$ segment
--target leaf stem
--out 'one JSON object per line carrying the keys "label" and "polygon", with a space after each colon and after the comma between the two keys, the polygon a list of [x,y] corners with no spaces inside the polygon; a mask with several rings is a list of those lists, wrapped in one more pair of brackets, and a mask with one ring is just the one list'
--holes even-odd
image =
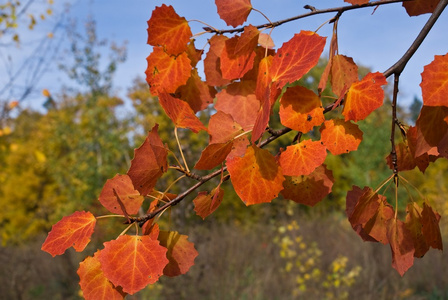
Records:
{"label": "leaf stem", "polygon": [[176,141],[178,145],[179,150],[184,163],[185,167],[188,172],[190,172],[189,168],[188,167],[187,163],[182,150],[178,136],[177,129],[177,125],[174,130],[174,134],[175,134]]}

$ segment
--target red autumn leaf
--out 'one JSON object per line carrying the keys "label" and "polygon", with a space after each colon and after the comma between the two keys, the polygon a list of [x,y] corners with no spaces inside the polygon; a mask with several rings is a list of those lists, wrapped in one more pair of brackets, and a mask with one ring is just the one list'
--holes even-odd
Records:
{"label": "red autumn leaf", "polygon": [[280,109],[279,114],[281,123],[285,126],[300,132],[307,133],[315,126],[321,125],[325,120],[323,113],[322,103],[320,99],[313,91],[301,86],[295,86],[287,89],[280,100]]}
{"label": "red autumn leaf", "polygon": [[[395,145],[397,160],[397,169],[400,171],[413,170],[417,165],[419,168],[423,173],[429,164],[429,157],[427,153],[423,154],[417,158],[414,158],[409,146],[408,143],[401,142],[397,145]],[[389,154],[386,159],[389,168],[393,170],[394,167],[391,159],[391,155]]]}
{"label": "red autumn leaf", "polygon": [[[223,78],[231,80],[243,77],[247,72],[253,68],[256,54],[254,50],[257,44],[257,39],[253,39],[248,41],[241,41],[245,37],[244,32],[241,37],[237,36],[226,40],[221,55],[221,62],[220,66]],[[250,43],[252,43],[252,48],[250,48]],[[250,36],[247,38],[251,38]]]}
{"label": "red autumn leaf", "polygon": [[157,181],[168,169],[167,162],[167,151],[157,132],[158,128],[158,124],[156,124],[148,134],[148,136],[140,147],[134,150],[134,157],[131,162],[131,166],[127,173],[127,174],[131,179],[135,189],[139,191],[141,195],[145,196],[153,189]]}
{"label": "red autumn leaf", "polygon": [[331,170],[328,170],[325,165],[321,165],[314,170],[309,176],[303,176],[305,175],[294,177],[286,176],[286,179],[283,184],[284,188],[281,193],[284,197],[298,203],[313,206],[319,202],[331,192],[334,181]]}
{"label": "red autumn leaf", "polygon": [[228,38],[222,35],[215,35],[209,40],[210,48],[204,60],[204,72],[206,77],[206,81],[208,85],[213,86],[223,86],[228,84],[231,81],[223,78],[221,70],[221,54],[225,46],[225,43]]}
{"label": "red autumn leaf", "polygon": [[368,3],[371,0],[344,0],[344,2],[351,3],[349,4],[356,5],[360,5]]}
{"label": "red autumn leaf", "polygon": [[231,152],[233,145],[233,141],[223,143],[216,143],[208,145],[202,152],[201,156],[199,160],[194,167],[195,169],[200,170],[209,170],[219,165],[226,159],[227,155]]}
{"label": "red autumn leaf", "polygon": [[231,115],[235,121],[242,126],[245,131],[252,129],[255,123],[260,106],[260,101],[256,98],[254,93],[255,85],[254,81],[242,81],[230,84],[227,88],[222,90],[216,95],[217,99],[215,106],[216,109]]}
{"label": "red autumn leaf", "polygon": [[276,46],[275,45],[272,38],[269,34],[264,33],[260,33],[258,39],[258,44],[262,46],[263,48],[272,49]]}
{"label": "red autumn leaf", "polygon": [[175,231],[160,231],[158,239],[160,241],[160,245],[168,249],[166,256],[170,262],[164,267],[163,274],[167,276],[172,277],[184,274],[194,265],[194,261],[198,254],[194,246],[195,245],[187,240],[188,236],[182,235]]}
{"label": "red autumn leaf", "polygon": [[194,42],[196,40],[192,39],[188,45],[188,47],[186,51],[189,59],[190,59],[191,63],[190,63],[193,68],[195,68],[197,64],[201,59],[204,50],[202,50],[196,49]]}
{"label": "red autumn leaf", "polygon": [[266,97],[266,94],[269,94],[272,81],[272,77],[270,73],[270,69],[274,58],[273,56],[266,56],[260,61],[258,71],[256,85],[255,94],[258,100],[262,99]]}
{"label": "red autumn leaf", "polygon": [[254,143],[262,136],[266,129],[268,125],[271,113],[271,107],[269,99],[270,98],[266,96],[265,98],[264,96],[261,102],[261,106],[257,114],[257,115],[254,126],[252,131],[251,142]]}
{"label": "red autumn leaf", "polygon": [[423,105],[426,106],[448,106],[448,100],[447,96],[448,92],[448,54],[442,56],[440,55],[436,55],[433,61],[429,65],[425,66],[422,75],[422,81],[420,85],[422,89]]}
{"label": "red autumn leaf", "polygon": [[241,126],[237,123],[236,123],[231,115],[218,110],[215,114],[211,116],[208,126],[208,130],[210,135],[210,144],[221,143],[225,143],[230,141],[234,139],[238,135],[244,132]]}
{"label": "red autumn leaf", "polygon": [[315,33],[310,31],[302,31],[298,34],[295,34],[293,38],[287,42],[283,44],[274,57],[270,71],[273,81],[278,83],[278,88],[283,88],[288,82],[291,83],[298,80],[316,65],[324,48],[326,38],[322,37]]}
{"label": "red autumn leaf", "polygon": [[80,282],[79,282],[83,295],[86,300],[116,300],[123,299],[127,295],[121,289],[121,287],[115,287],[105,276],[101,269],[101,265],[98,259],[99,251],[97,251],[93,257],[88,257],[81,263],[77,272],[80,278]]}
{"label": "red autumn leaf", "polygon": [[415,252],[414,253],[414,257],[420,258],[424,256],[429,249],[429,245],[427,243],[422,231],[422,218],[421,216],[422,208],[419,207],[417,203],[413,202],[408,204],[406,210],[407,212],[405,224],[407,228],[411,234],[413,240]]}
{"label": "red autumn leaf", "polygon": [[278,196],[278,194],[283,188],[282,184],[284,180],[281,168],[277,164],[274,157],[268,151],[252,145],[248,147],[243,157],[236,157],[227,160],[227,166],[234,189],[243,202],[247,205],[269,202]]}
{"label": "red autumn leaf", "polygon": [[225,21],[227,25],[231,26],[236,27],[244,23],[252,9],[252,6],[250,0],[235,0],[231,1],[223,0],[214,0],[217,7],[217,11],[221,19]]}
{"label": "red autumn leaf", "polygon": [[114,191],[114,189],[119,197],[121,202],[125,209],[127,214],[137,214],[140,207],[144,199],[136,189],[135,191],[131,178],[127,175],[118,174],[111,179],[108,179],[103,187],[99,197],[99,200],[104,207],[113,213],[120,214],[124,213]]}
{"label": "red autumn leaf", "polygon": [[190,60],[186,52],[184,52],[177,56],[171,56],[164,51],[161,47],[154,47],[152,52],[147,59],[148,66],[145,72],[146,74],[146,80],[150,87],[151,95],[158,95],[163,92],[174,93],[179,86],[186,84],[186,83],[190,76],[191,70]]}
{"label": "red autumn leaf", "polygon": [[78,252],[83,251],[89,242],[96,223],[96,218],[90,212],[78,211],[68,216],[66,216],[52,226],[52,229],[49,233],[40,250],[46,251],[54,257],[54,256],[63,254],[68,248],[73,247]]}
{"label": "red autumn leaf", "polygon": [[385,245],[389,243],[389,240],[387,235],[388,227],[389,220],[393,218],[395,213],[393,207],[388,203],[384,197],[381,196],[378,209],[371,219],[366,223],[363,227],[364,232],[373,238],[377,241]]}
{"label": "red autumn leaf", "polygon": [[437,212],[434,212],[432,208],[425,203],[423,203],[423,209],[421,214],[422,228],[423,235],[428,245],[435,249],[443,250],[443,245],[440,230],[439,224],[440,216]]}
{"label": "red autumn leaf", "polygon": [[351,120],[356,121],[365,119],[369,114],[378,108],[383,104],[384,92],[381,86],[387,84],[386,79],[382,73],[377,72],[375,73],[369,73],[360,81],[353,83],[347,92],[342,113],[345,117],[345,121]]}
{"label": "red autumn leaf", "polygon": [[358,187],[357,186],[353,186],[351,191],[348,191],[346,198],[346,214],[352,227],[355,231],[364,241],[377,242],[379,242],[365,232],[363,228],[363,224],[361,224],[358,222],[351,222],[350,219],[354,211],[357,204],[358,204],[359,200],[364,193],[370,190],[370,188],[366,187],[362,190]]}
{"label": "red autumn leaf", "polygon": [[163,93],[159,95],[159,102],[163,108],[165,112],[177,127],[183,128],[187,128],[191,130],[196,133],[202,130],[208,131],[207,129],[202,123],[188,104],[188,103],[180,99],[172,97],[169,93]]}
{"label": "red autumn leaf", "polygon": [[[356,203],[349,217],[349,222],[354,226],[360,224],[364,228],[366,223],[375,216],[378,211],[380,204],[385,198],[385,197],[376,193],[369,187],[365,187],[362,194],[356,193],[355,191],[355,196],[359,196],[354,203]],[[347,199],[353,195],[347,194]]]}
{"label": "red autumn leaf", "polygon": [[243,55],[252,53],[253,52],[258,43],[258,38],[260,33],[258,29],[254,26],[253,25],[249,25],[244,27],[244,30],[237,42],[234,53],[236,55]]}
{"label": "red autumn leaf", "polygon": [[325,146],[319,141],[305,140],[297,144],[289,146],[280,154],[279,163],[282,168],[284,175],[293,176],[309,175],[319,166],[323,164],[327,154]]}
{"label": "red autumn leaf", "polygon": [[438,151],[440,156],[446,158],[448,158],[448,131],[447,131],[444,136],[439,143],[437,147],[437,151]]}
{"label": "red autumn leaf", "polygon": [[341,119],[332,119],[324,122],[320,129],[321,135],[321,140],[326,147],[333,155],[337,155],[348,152],[357,150],[360,143],[361,143],[363,136],[363,132],[359,129],[358,125],[351,123],[351,121],[345,121]]}
{"label": "red autumn leaf", "polygon": [[191,75],[186,84],[179,87],[176,92],[176,96],[181,99],[186,101],[195,113],[199,111],[203,110],[208,107],[208,105],[213,103],[213,99],[217,91],[212,87],[203,82],[199,76],[196,69],[192,69]]}
{"label": "red autumn leaf", "polygon": [[406,227],[405,223],[400,220],[393,218],[388,222],[388,230],[387,235],[390,243],[390,247],[392,252],[392,267],[396,269],[401,276],[413,265],[414,259],[414,247],[411,233],[409,231]]}
{"label": "red autumn leaf", "polygon": [[409,16],[415,16],[427,13],[432,13],[439,2],[441,0],[416,0],[412,1],[405,1],[401,4],[406,10]]}
{"label": "red autumn leaf", "polygon": [[332,90],[338,97],[342,97],[350,86],[355,82],[358,81],[358,68],[351,57],[347,57],[343,55],[335,55],[332,60],[331,73],[331,80]]}
{"label": "red autumn leaf", "polygon": [[177,55],[187,50],[187,45],[192,35],[189,25],[185,18],[179,16],[175,11],[173,7],[162,4],[162,7],[156,7],[152,13],[151,18],[147,21],[148,27],[147,31],[148,33],[148,37],[147,44],[154,46],[163,46],[170,55]]}
{"label": "red autumn leaf", "polygon": [[[448,130],[448,124],[444,120],[448,115],[448,107],[439,106],[437,107],[427,106],[423,106],[421,110],[420,114],[416,122],[417,132],[417,143],[415,153],[414,155],[417,157],[427,152],[432,148],[437,146],[444,136]],[[438,130],[433,130],[436,128]]]}
{"label": "red autumn leaf", "polygon": [[333,31],[332,38],[330,42],[329,57],[328,62],[321,76],[321,78],[318,85],[318,91],[320,97],[322,95],[321,94],[325,89],[327,85],[329,75],[331,70],[333,59],[333,58],[338,52],[338,41],[337,30],[338,20],[336,20],[333,24]]}
{"label": "red autumn leaf", "polygon": [[104,249],[100,251],[98,259],[101,263],[101,267],[105,276],[116,286],[121,286],[123,290],[131,295],[142,289],[148,285],[156,282],[163,274],[163,270],[168,263],[168,259],[166,257],[167,249],[159,244],[159,240],[152,240],[148,235],[140,236],[123,235],[115,240],[104,243]]}
{"label": "red autumn leaf", "polygon": [[218,208],[222,201],[224,196],[224,190],[218,186],[217,188],[213,189],[211,193],[205,191],[199,192],[197,196],[193,201],[195,207],[194,209],[197,215],[204,219],[211,214]]}
{"label": "red autumn leaf", "polygon": [[249,139],[248,139],[247,135],[243,135],[235,139],[234,138],[233,145],[231,152],[228,154],[227,159],[228,160],[234,157],[240,157],[244,156],[245,153],[247,148],[250,143]]}

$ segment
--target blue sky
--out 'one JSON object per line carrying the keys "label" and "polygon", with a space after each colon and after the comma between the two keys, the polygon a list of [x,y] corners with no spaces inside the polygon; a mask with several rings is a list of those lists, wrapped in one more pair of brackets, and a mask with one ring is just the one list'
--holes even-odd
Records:
{"label": "blue sky", "polygon": [[[213,0],[173,0],[169,1],[151,0],[98,0],[94,1],[78,0],[70,8],[69,17],[76,19],[80,25],[91,15],[96,21],[98,37],[119,43],[127,40],[128,57],[125,63],[119,66],[115,80],[116,92],[123,97],[136,76],[143,77],[146,66],[146,58],[152,50],[146,43],[146,23],[155,7],[164,3],[173,6],[178,14],[189,20],[197,19],[221,29],[226,28],[225,22],[218,18],[215,5]],[[373,8],[365,8],[344,13],[339,22],[338,32],[339,42],[339,53],[352,57],[356,63],[369,67],[374,71],[384,71],[398,60],[410,45],[428,18],[429,14],[416,17],[409,17],[400,3],[380,6],[372,16]],[[421,47],[409,63],[400,79],[400,96],[399,101],[403,104],[410,103],[415,95],[420,97],[421,93],[419,85],[421,81],[420,74],[423,70],[423,66],[429,64],[435,56],[448,53],[448,11],[445,11]],[[252,5],[263,12],[273,21],[287,18],[307,12],[303,7],[307,3],[320,9],[348,5],[341,0],[280,0],[276,1],[252,0]],[[272,33],[277,48],[301,30],[315,30],[335,14],[329,13],[292,22],[276,28]],[[44,100],[39,92],[44,88],[58,92],[62,82],[69,83],[54,65],[38,84],[32,106],[40,103]],[[48,20],[38,27],[31,33],[25,33],[23,38],[44,33],[52,26],[52,21]],[[328,53],[328,45],[331,37],[332,25],[324,25],[317,33],[328,38],[325,53]],[[267,23],[265,19],[253,10],[247,21],[253,24]],[[206,44],[206,38],[210,38],[210,34],[199,36],[196,45],[199,49]],[[23,47],[12,55],[18,63],[27,50]],[[194,34],[203,30],[200,23],[190,22]],[[55,11],[63,8],[55,6]]]}

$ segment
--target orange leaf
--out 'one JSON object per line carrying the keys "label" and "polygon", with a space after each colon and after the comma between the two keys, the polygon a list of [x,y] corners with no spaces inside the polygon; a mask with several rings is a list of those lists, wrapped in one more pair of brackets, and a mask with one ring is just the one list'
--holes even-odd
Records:
{"label": "orange leaf", "polygon": [[184,101],[173,97],[167,93],[163,93],[159,95],[159,102],[168,116],[173,122],[177,127],[183,128],[187,128],[191,130],[196,133],[202,130],[208,131],[207,129],[202,123],[188,104]]}
{"label": "orange leaf", "polygon": [[267,93],[268,94],[269,94],[272,81],[272,76],[270,75],[270,71],[269,71],[272,64],[272,62],[274,58],[273,56],[266,56],[260,61],[259,66],[257,77],[255,93],[256,96],[258,100],[265,98]]}
{"label": "orange leaf", "polygon": [[188,236],[182,235],[175,231],[160,231],[158,239],[160,241],[160,245],[168,249],[166,256],[168,258],[169,262],[165,267],[163,271],[164,275],[171,277],[177,276],[186,273],[194,263],[195,258],[197,257],[198,253],[194,247],[194,244],[187,240]]}
{"label": "orange leaf", "polygon": [[381,86],[387,84],[386,79],[382,73],[377,72],[367,74],[362,80],[352,84],[347,93],[342,114],[344,115],[346,121],[351,120],[356,121],[365,119],[369,114],[378,108],[383,104],[384,92]]}
{"label": "orange leaf", "polygon": [[254,50],[258,43],[258,38],[260,33],[258,29],[254,26],[253,25],[249,25],[244,27],[244,30],[240,37],[238,38],[237,43],[235,47],[234,54],[237,55],[244,55],[251,54]]}
{"label": "orange leaf", "polygon": [[189,60],[190,58],[191,64],[191,66],[194,68],[201,59],[204,50],[202,50],[196,49],[194,42],[196,40],[192,39],[188,45],[187,52],[186,50]]}
{"label": "orange leaf", "polygon": [[373,238],[377,241],[385,245],[389,243],[389,240],[387,234],[388,228],[387,228],[389,220],[394,217],[394,210],[392,206],[388,203],[384,197],[380,197],[380,200],[378,209],[371,219],[366,223],[363,227],[364,232]]}
{"label": "orange leaf", "polygon": [[413,265],[414,259],[414,247],[411,233],[406,227],[406,225],[400,220],[393,218],[388,222],[388,230],[387,235],[390,243],[390,247],[392,252],[392,267],[396,269],[401,276]]}
{"label": "orange leaf", "polygon": [[407,228],[410,232],[413,240],[415,250],[414,257],[420,258],[424,256],[429,249],[429,245],[427,243],[422,231],[422,218],[421,216],[422,208],[419,207],[417,203],[413,202],[408,204],[406,209],[407,213],[405,223]]}
{"label": "orange leaf", "polygon": [[282,168],[284,175],[293,176],[309,175],[319,166],[323,164],[327,154],[325,146],[319,141],[305,140],[295,145],[288,146],[285,151],[280,154],[279,163]]}
{"label": "orange leaf", "polygon": [[199,192],[197,197],[193,201],[195,207],[194,209],[197,215],[204,219],[211,214],[218,208],[222,201],[224,196],[224,190],[218,186],[217,188],[213,189],[211,193],[205,192]]}
{"label": "orange leaf", "polygon": [[317,95],[313,91],[301,86],[295,86],[287,89],[280,100],[280,120],[283,125],[297,131],[305,133],[309,132],[313,127],[322,124],[325,120],[321,101]]}
{"label": "orange leaf", "polygon": [[443,245],[439,225],[440,216],[438,213],[434,212],[432,208],[425,203],[423,203],[423,209],[421,214],[422,228],[423,235],[428,245],[435,249],[443,250]]}
{"label": "orange leaf", "polygon": [[101,269],[101,265],[98,259],[99,251],[97,251],[93,257],[88,257],[81,263],[77,272],[80,278],[80,286],[83,293],[83,297],[87,300],[116,300],[123,299],[127,295],[121,289],[121,287],[115,287],[105,276]]}
{"label": "orange leaf", "polygon": [[448,106],[448,100],[447,96],[448,92],[448,54],[442,56],[436,55],[434,60],[429,65],[425,66],[422,75],[422,81],[420,85],[422,89],[423,105],[426,106]]}
{"label": "orange leaf", "polygon": [[149,284],[155,283],[163,273],[163,270],[168,263],[168,259],[166,257],[167,249],[159,244],[159,240],[152,240],[148,235],[140,236],[123,235],[118,238],[109,242],[104,242],[104,249],[100,251],[98,259],[105,276],[116,286],[121,286],[126,293],[133,294],[142,289]]}
{"label": "orange leaf", "polygon": [[215,109],[220,110],[232,116],[235,121],[242,126],[245,131],[252,129],[255,123],[260,106],[260,101],[256,98],[254,93],[255,85],[254,81],[243,81],[230,84],[227,88],[222,90],[216,95],[217,101],[215,105]]}
{"label": "orange leaf", "polygon": [[230,141],[234,139],[238,135],[244,132],[241,126],[237,123],[236,123],[231,115],[218,110],[215,114],[211,116],[208,126],[208,130],[210,135],[210,144],[221,143],[225,143]]}
{"label": "orange leaf", "polygon": [[218,13],[221,19],[225,21],[230,26],[236,27],[244,23],[252,9],[252,6],[250,0],[235,0],[231,1],[223,0],[215,0],[215,5],[216,3]]}
{"label": "orange leaf", "polygon": [[195,169],[200,170],[209,170],[221,164],[226,158],[232,149],[233,145],[233,141],[223,143],[216,143],[208,145],[202,152],[201,156],[199,160],[194,167]]}
{"label": "orange leaf", "polygon": [[[248,41],[242,41],[243,37],[247,37],[243,34],[240,38],[240,36],[236,36],[225,41],[225,44],[222,50],[221,57],[221,62],[220,66],[223,78],[231,80],[243,77],[247,72],[253,68],[255,59],[256,53],[254,49],[257,44],[257,39],[253,39]],[[246,38],[252,38],[250,36]]]}
{"label": "orange leaf", "polygon": [[231,152],[228,154],[227,159],[228,160],[234,157],[240,157],[244,156],[245,153],[247,148],[250,143],[248,138],[247,135],[243,135],[238,138],[234,139],[233,144],[233,146]]}
{"label": "orange leaf", "polygon": [[174,93],[179,86],[186,84],[186,83],[190,76],[191,70],[190,60],[186,52],[184,52],[177,56],[170,56],[160,47],[154,47],[152,52],[147,59],[148,66],[145,72],[146,74],[146,80],[150,87],[150,91],[152,95],[158,95],[163,92]]}
{"label": "orange leaf", "polygon": [[331,192],[334,181],[331,170],[328,170],[325,165],[321,165],[314,170],[309,176],[303,176],[305,175],[294,177],[286,176],[286,180],[283,184],[284,188],[281,193],[284,197],[298,203],[313,206],[319,202]]}
{"label": "orange leaf", "polygon": [[[362,193],[358,193],[355,189],[347,194],[347,202],[349,198],[351,198],[356,195],[357,199],[355,199],[355,205],[349,216],[349,221],[352,225],[352,226],[360,224],[363,228],[368,221],[374,217],[378,210],[382,201],[385,200],[385,197],[376,193],[369,187],[365,187],[362,191]],[[349,201],[354,201],[352,199]]]}
{"label": "orange leaf", "polygon": [[162,4],[162,7],[156,7],[152,13],[151,18],[147,21],[148,27],[147,31],[148,33],[148,37],[147,44],[154,46],[163,46],[170,55],[177,55],[187,50],[187,45],[192,35],[189,25],[185,18],[179,16],[175,11],[173,7]]}
{"label": "orange leaf", "polygon": [[63,217],[60,221],[53,225],[52,228],[42,246],[41,250],[45,251],[54,256],[63,254],[71,245],[78,252],[83,251],[89,242],[96,223],[96,219],[91,212],[77,211],[71,215]]}
{"label": "orange leaf", "polygon": [[402,3],[402,5],[406,10],[409,16],[416,16],[422,14],[428,13],[432,13],[439,2],[441,0],[416,0],[412,1],[406,1]]}
{"label": "orange leaf", "polygon": [[210,48],[204,60],[204,72],[206,76],[206,82],[211,86],[223,86],[228,84],[231,81],[223,78],[221,70],[221,54],[225,46],[225,43],[228,38],[222,35],[215,35],[209,40]]}
{"label": "orange leaf", "polygon": [[283,88],[288,82],[291,83],[298,80],[316,65],[324,48],[326,38],[322,37],[315,33],[310,31],[301,31],[299,34],[295,34],[293,38],[287,42],[283,44],[274,57],[271,69],[272,80],[278,83],[278,88]]}
{"label": "orange leaf", "polygon": [[268,151],[252,145],[246,149],[245,157],[236,157],[227,160],[227,166],[234,189],[243,202],[247,205],[269,202],[278,196],[278,194],[283,188],[282,184],[284,180],[281,168],[277,164],[274,157]]}
{"label": "orange leaf", "polygon": [[351,3],[349,4],[356,5],[360,5],[368,3],[371,0],[344,0],[344,2]]}
{"label": "orange leaf", "polygon": [[332,91],[339,97],[343,96],[347,90],[354,82],[358,81],[358,68],[351,57],[347,57],[343,55],[335,55],[332,60],[331,73],[331,79]]}
{"label": "orange leaf", "polygon": [[444,136],[448,130],[448,124],[444,120],[448,115],[448,108],[441,106],[436,107],[430,106],[423,106],[421,110],[420,114],[416,122],[417,132],[417,143],[415,153],[415,158],[427,152],[432,148],[437,146]]}
{"label": "orange leaf", "polygon": [[203,82],[199,76],[196,69],[192,69],[191,75],[186,84],[179,87],[176,92],[176,96],[181,99],[185,100],[189,105],[195,113],[199,111],[203,110],[208,107],[208,105],[213,103],[213,99],[217,91],[212,87]]}
{"label": "orange leaf", "polygon": [[359,145],[362,141],[363,133],[359,128],[358,125],[354,124],[349,121],[345,121],[341,119],[332,119],[324,122],[320,129],[321,135],[321,139],[323,143],[326,147],[333,155],[337,155],[348,152],[357,150]]}
{"label": "orange leaf", "polygon": [[133,182],[134,188],[140,192],[140,194],[144,196],[151,192],[157,181],[168,169],[167,162],[167,152],[157,132],[158,128],[158,124],[156,124],[148,134],[148,136],[140,147],[134,150],[134,157],[131,162],[131,166],[127,173]]}
{"label": "orange leaf", "polygon": [[261,106],[257,114],[257,115],[252,132],[251,141],[253,143],[259,139],[263,134],[265,132],[266,128],[268,125],[271,113],[271,109],[270,100],[268,96],[269,95],[265,95],[267,96],[262,98]]}
{"label": "orange leaf", "polygon": [[144,199],[136,189],[135,191],[132,181],[128,175],[124,175],[116,174],[112,179],[108,179],[103,187],[99,197],[99,200],[104,207],[113,213],[120,214],[124,213],[120,205],[114,192],[114,188],[120,199],[125,209],[128,214],[137,214],[140,207]]}
{"label": "orange leaf", "polygon": [[258,39],[258,44],[265,48],[269,49],[273,49],[275,46],[273,40],[269,34],[264,33],[260,33]]}

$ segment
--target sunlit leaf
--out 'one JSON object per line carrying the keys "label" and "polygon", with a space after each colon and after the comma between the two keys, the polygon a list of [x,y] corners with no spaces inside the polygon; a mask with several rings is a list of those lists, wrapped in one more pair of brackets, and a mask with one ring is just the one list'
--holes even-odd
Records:
{"label": "sunlit leaf", "polygon": [[204,71],[206,78],[206,82],[211,86],[223,86],[231,82],[229,79],[224,79],[222,75],[221,68],[221,55],[224,48],[226,40],[228,40],[227,36],[219,35],[215,35],[209,40],[210,48],[204,60]]}
{"label": "sunlit leaf", "polygon": [[252,9],[251,0],[235,0],[231,1],[223,0],[215,0],[215,5],[216,3],[218,13],[221,19],[225,21],[230,26],[236,27],[244,23]]}
{"label": "sunlit leaf", "polygon": [[271,36],[268,34],[264,33],[260,33],[258,39],[258,44],[265,48],[272,49],[276,46],[275,45],[273,41]]}
{"label": "sunlit leaf", "polygon": [[[243,77],[247,72],[253,68],[256,53],[254,49],[257,44],[257,39],[254,39],[251,41],[241,41],[245,35],[240,36],[235,36],[225,41],[225,44],[222,51],[221,56],[221,62],[220,66],[223,78],[231,80]],[[252,49],[248,44],[252,42]]]}
{"label": "sunlit leaf", "polygon": [[429,65],[425,66],[422,75],[422,81],[420,85],[422,89],[423,105],[426,106],[443,106],[448,107],[448,97],[447,99],[448,91],[448,54],[444,55],[436,55],[433,61]]}
{"label": "sunlit leaf", "polygon": [[105,277],[103,272],[101,269],[101,265],[98,259],[99,251],[97,251],[93,257],[89,256],[81,262],[79,268],[77,272],[80,278],[79,284],[83,293],[83,297],[87,300],[116,300],[123,299],[127,295],[121,289],[121,287],[116,287]]}
{"label": "sunlit leaf", "polygon": [[163,275],[163,270],[168,263],[168,259],[166,257],[167,249],[159,244],[159,240],[152,240],[148,235],[140,236],[121,235],[118,239],[104,243],[104,248],[99,254],[98,258],[101,264],[101,268],[105,276],[116,286],[121,286],[125,292],[132,294],[143,289],[146,285],[154,283]]}
{"label": "sunlit leaf", "polygon": [[73,247],[78,252],[82,252],[90,241],[90,238],[94,230],[96,222],[96,218],[90,212],[78,211],[68,216],[66,216],[52,226],[52,229],[49,233],[40,250],[46,251],[54,257],[54,256],[63,254],[68,248]]}
{"label": "sunlit leaf", "polygon": [[339,97],[343,96],[350,87],[354,82],[358,81],[358,68],[351,57],[349,57],[342,55],[335,55],[332,60],[331,73],[331,79],[332,91]]}
{"label": "sunlit leaf", "polygon": [[99,197],[99,200],[104,207],[113,213],[120,214],[124,214],[124,213],[117,198],[117,194],[125,209],[128,214],[137,214],[142,203],[144,199],[136,189],[135,191],[131,178],[127,175],[118,174],[111,179],[108,179],[103,187]]}
{"label": "sunlit leaf", "polygon": [[414,247],[411,233],[406,227],[405,223],[398,219],[392,218],[388,224],[388,230],[387,235],[389,240],[392,253],[392,267],[396,269],[401,276],[413,265],[414,259]]}
{"label": "sunlit leaf", "polygon": [[321,135],[321,140],[326,147],[333,155],[337,155],[348,152],[357,150],[360,143],[361,143],[363,136],[363,132],[359,129],[358,125],[354,124],[349,121],[345,121],[341,119],[332,119],[324,122],[320,129]]}
{"label": "sunlit leaf", "polygon": [[284,175],[293,176],[309,175],[319,166],[323,164],[327,154],[325,146],[319,141],[305,140],[297,144],[289,146],[280,154],[279,163],[282,168]]}
{"label": "sunlit leaf", "polygon": [[216,187],[211,193],[205,192],[199,192],[195,199],[193,201],[195,207],[194,209],[197,215],[204,219],[211,214],[218,208],[222,201],[224,196],[224,191],[221,187]]}
{"label": "sunlit leaf", "polygon": [[179,16],[175,11],[173,7],[162,4],[162,7],[156,7],[152,13],[151,17],[148,21],[148,39],[147,43],[153,46],[163,46],[169,54],[176,55],[187,50],[187,45],[192,35],[189,25],[185,18]]}
{"label": "sunlit leaf", "polygon": [[208,126],[208,130],[210,135],[210,144],[215,143],[225,143],[231,141],[235,137],[240,134],[244,132],[241,126],[237,123],[236,123],[231,115],[218,110],[215,114],[211,116]]}
{"label": "sunlit leaf", "polygon": [[243,157],[236,157],[227,160],[227,166],[234,189],[238,195],[246,205],[256,204],[270,201],[278,196],[278,194],[283,188],[282,184],[284,180],[281,168],[277,164],[274,157],[267,150],[259,148],[255,146],[250,146]]}
{"label": "sunlit leaf", "polygon": [[157,181],[168,169],[167,162],[167,151],[157,132],[158,130],[158,124],[156,124],[148,134],[148,136],[140,147],[134,150],[134,157],[131,162],[131,166],[127,173],[127,174],[131,179],[135,189],[139,191],[143,195],[148,195],[154,187]]}
{"label": "sunlit leaf", "polygon": [[212,169],[222,163],[226,158],[232,149],[233,145],[233,140],[225,143],[216,143],[208,145],[202,152],[199,160],[194,167],[195,169],[200,170],[208,170]]}
{"label": "sunlit leaf", "polygon": [[194,263],[195,258],[197,257],[198,253],[194,247],[193,243],[187,240],[188,236],[182,235],[175,231],[160,231],[158,239],[160,241],[160,245],[168,249],[166,256],[168,258],[169,262],[165,267],[163,271],[164,275],[171,277],[177,276],[186,273]]}

